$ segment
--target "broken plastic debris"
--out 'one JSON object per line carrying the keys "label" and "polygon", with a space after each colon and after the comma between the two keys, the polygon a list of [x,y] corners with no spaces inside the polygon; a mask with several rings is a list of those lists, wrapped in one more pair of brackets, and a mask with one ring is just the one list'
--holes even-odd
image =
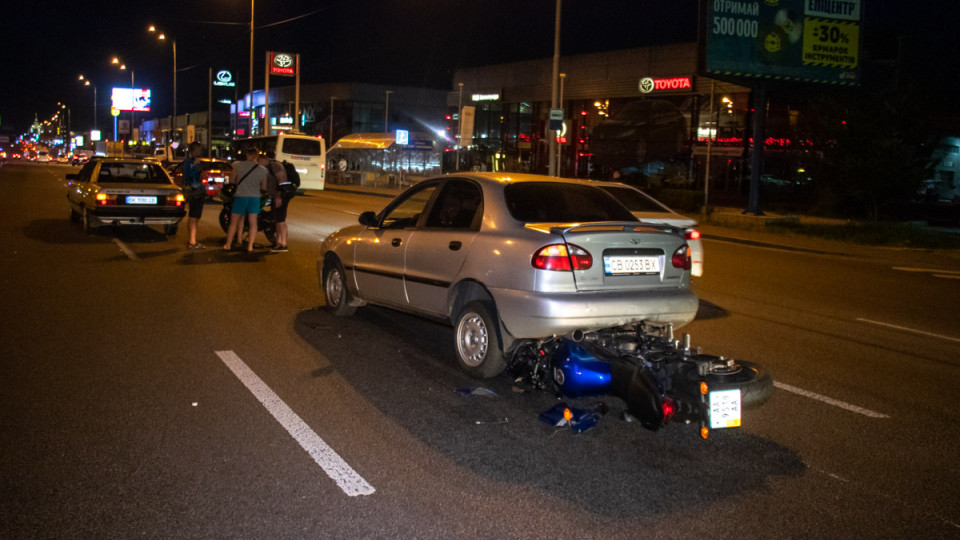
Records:
{"label": "broken plastic debris", "polygon": [[459,395],[463,396],[474,395],[478,395],[488,397],[497,397],[496,393],[486,388],[480,387],[476,387],[472,388],[461,388],[456,390]]}
{"label": "broken plastic debris", "polygon": [[564,427],[569,426],[574,432],[581,433],[594,427],[599,423],[601,416],[600,412],[569,407],[566,403],[561,402],[540,414],[539,418],[543,421],[555,427]]}
{"label": "broken plastic debris", "polygon": [[505,424],[509,422],[507,417],[491,420],[477,420],[474,422],[476,425],[499,424]]}

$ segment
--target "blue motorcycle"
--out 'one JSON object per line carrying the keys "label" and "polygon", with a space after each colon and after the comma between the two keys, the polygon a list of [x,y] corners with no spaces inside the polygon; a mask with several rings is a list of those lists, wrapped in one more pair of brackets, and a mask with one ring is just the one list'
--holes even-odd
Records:
{"label": "blue motorcycle", "polygon": [[[636,420],[646,428],[655,431],[673,422],[694,423],[699,424],[701,437],[707,438],[710,430],[740,427],[743,409],[759,406],[769,398],[773,390],[773,378],[753,363],[704,354],[691,346],[689,334],[684,334],[681,340],[674,339],[672,325],[658,326],[640,324],[525,343],[517,350],[509,369],[518,381],[535,388],[555,392],[560,396],[572,398],[612,395],[626,403],[625,419]],[[544,420],[557,425],[571,425],[576,431],[581,421],[584,429],[596,421],[592,411],[574,411],[562,404],[540,416]]]}

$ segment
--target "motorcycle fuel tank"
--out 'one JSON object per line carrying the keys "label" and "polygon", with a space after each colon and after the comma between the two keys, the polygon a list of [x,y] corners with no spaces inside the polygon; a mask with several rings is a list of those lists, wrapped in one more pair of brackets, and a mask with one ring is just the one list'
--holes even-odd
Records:
{"label": "motorcycle fuel tank", "polygon": [[553,371],[554,379],[563,394],[574,398],[584,396],[600,395],[609,393],[611,389],[611,365],[607,362],[599,360],[579,343],[569,340],[564,340],[560,348],[554,352]]}

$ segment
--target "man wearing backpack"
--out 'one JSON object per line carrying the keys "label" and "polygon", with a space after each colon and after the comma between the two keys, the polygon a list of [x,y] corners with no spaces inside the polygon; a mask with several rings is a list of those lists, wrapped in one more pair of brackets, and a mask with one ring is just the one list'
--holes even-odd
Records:
{"label": "man wearing backpack", "polygon": [[274,212],[276,228],[276,243],[270,251],[274,253],[287,252],[287,225],[286,221],[288,205],[297,192],[300,182],[299,175],[293,165],[285,161],[281,163],[275,160],[275,152],[269,150],[266,154],[270,162],[269,169],[277,179],[280,204],[276,206]]}

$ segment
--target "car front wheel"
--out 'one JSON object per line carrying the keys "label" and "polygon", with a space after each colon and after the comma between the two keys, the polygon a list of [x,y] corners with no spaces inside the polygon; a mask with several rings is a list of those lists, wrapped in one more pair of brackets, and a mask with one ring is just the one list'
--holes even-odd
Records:
{"label": "car front wheel", "polygon": [[326,298],[326,304],[328,309],[336,316],[344,317],[353,315],[356,310],[356,306],[349,306],[350,296],[343,268],[339,261],[335,261],[325,269],[323,277],[323,288]]}
{"label": "car front wheel", "polygon": [[498,330],[495,309],[490,302],[474,301],[466,305],[457,316],[455,323],[455,333],[457,360],[461,368],[473,377],[482,378],[489,378],[494,377],[502,373],[506,366]]}

